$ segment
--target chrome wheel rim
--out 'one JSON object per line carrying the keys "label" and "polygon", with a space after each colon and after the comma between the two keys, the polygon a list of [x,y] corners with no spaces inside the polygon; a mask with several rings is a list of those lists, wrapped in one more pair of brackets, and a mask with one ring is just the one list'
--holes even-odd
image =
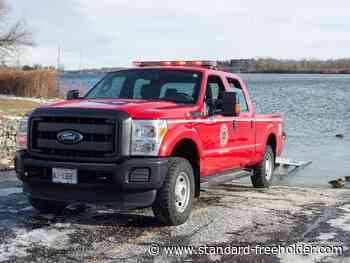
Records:
{"label": "chrome wheel rim", "polygon": [[177,178],[176,180],[175,187],[175,204],[177,211],[181,213],[185,211],[188,205],[190,197],[190,181],[188,176],[186,172],[181,172]]}
{"label": "chrome wheel rim", "polygon": [[268,182],[271,179],[273,171],[273,160],[270,154],[268,154],[265,161],[265,177]]}

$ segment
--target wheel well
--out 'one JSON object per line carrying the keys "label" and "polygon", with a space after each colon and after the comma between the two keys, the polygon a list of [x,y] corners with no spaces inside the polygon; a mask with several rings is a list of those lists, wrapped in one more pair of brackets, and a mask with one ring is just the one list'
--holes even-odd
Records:
{"label": "wheel well", "polygon": [[198,150],[196,144],[190,139],[183,139],[176,144],[172,151],[171,156],[176,157],[180,157],[184,158],[188,160],[192,166],[194,174],[195,184],[195,196],[198,197],[200,193],[200,162]]}
{"label": "wheel well", "polygon": [[275,156],[276,158],[276,136],[274,134],[270,134],[267,141],[267,145],[270,145],[271,146]]}

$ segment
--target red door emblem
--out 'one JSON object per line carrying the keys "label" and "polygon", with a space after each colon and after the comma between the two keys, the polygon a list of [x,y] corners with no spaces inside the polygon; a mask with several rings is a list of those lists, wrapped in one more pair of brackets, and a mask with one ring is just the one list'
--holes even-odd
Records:
{"label": "red door emblem", "polygon": [[223,147],[227,145],[228,141],[228,128],[226,124],[222,124],[222,125],[220,129],[220,146]]}

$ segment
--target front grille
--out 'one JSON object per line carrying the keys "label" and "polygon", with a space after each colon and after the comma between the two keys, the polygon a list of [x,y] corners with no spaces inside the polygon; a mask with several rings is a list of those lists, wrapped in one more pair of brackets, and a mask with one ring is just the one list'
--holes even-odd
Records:
{"label": "front grille", "polygon": [[[46,116],[42,117],[32,117],[30,125],[30,151],[33,153],[50,158],[66,160],[66,159],[83,160],[87,158],[103,158],[116,156],[118,148],[117,141],[118,122],[114,120],[100,118],[86,117]],[[73,144],[65,144],[59,141],[57,137],[60,132],[68,130],[78,132],[83,135],[83,139],[79,143]]]}

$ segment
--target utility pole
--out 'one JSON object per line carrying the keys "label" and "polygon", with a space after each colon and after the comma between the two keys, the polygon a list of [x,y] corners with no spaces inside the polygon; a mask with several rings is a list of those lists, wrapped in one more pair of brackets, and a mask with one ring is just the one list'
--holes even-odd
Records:
{"label": "utility pole", "polygon": [[16,62],[18,64],[16,65],[19,70],[21,67],[21,62],[20,58],[21,54],[20,55],[20,50],[17,50],[16,54],[17,53],[16,55],[17,57],[16,61],[17,60]]}
{"label": "utility pole", "polygon": [[61,62],[60,61],[61,57],[60,59],[61,55],[61,48],[60,44],[58,44],[57,57],[57,70],[59,73],[60,69],[60,64]]}
{"label": "utility pole", "polygon": [[61,48],[60,44],[58,44],[57,57],[57,87],[56,96],[59,97],[60,93],[60,83],[59,78],[60,78],[59,74],[60,70],[60,67]]}
{"label": "utility pole", "polygon": [[82,58],[83,54],[82,53],[82,49],[80,49],[79,58],[79,70],[81,71],[83,69],[82,62]]}

